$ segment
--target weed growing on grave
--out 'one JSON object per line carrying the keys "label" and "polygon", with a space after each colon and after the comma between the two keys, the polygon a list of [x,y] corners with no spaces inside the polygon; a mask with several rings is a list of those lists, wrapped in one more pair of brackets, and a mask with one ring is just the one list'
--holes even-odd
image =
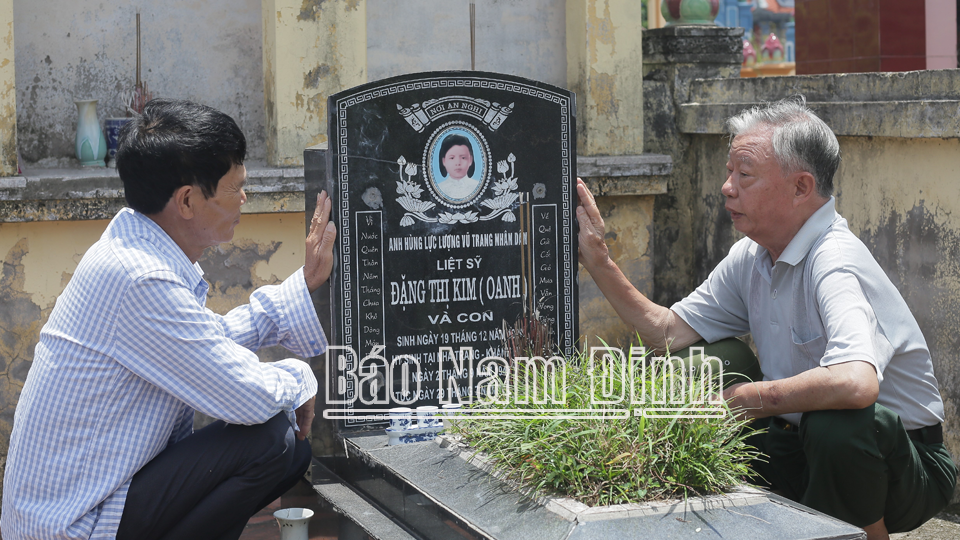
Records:
{"label": "weed growing on grave", "polygon": [[[525,413],[543,414],[544,418],[527,419],[458,419],[454,431],[464,438],[464,442],[493,461],[497,472],[531,491],[567,496],[589,505],[608,505],[718,493],[753,475],[747,463],[760,455],[753,447],[746,444],[748,422],[737,420],[725,404],[719,406],[726,412],[722,418],[634,416],[635,409],[662,405],[652,403],[652,392],[680,379],[671,377],[671,368],[634,370],[633,387],[636,396],[645,388],[647,403],[631,404],[629,364],[622,366],[623,360],[611,358],[613,376],[608,381],[617,396],[622,388],[627,399],[616,407],[629,410],[629,417],[614,420],[600,411],[611,407],[595,404],[586,357],[566,358],[565,402],[537,404],[526,394],[538,385],[541,398],[545,380],[543,364],[513,363],[519,377],[502,377],[496,390],[502,404],[491,400],[475,403],[471,408],[495,413],[498,409],[523,409]],[[720,389],[716,378],[705,383],[698,376],[689,395],[710,395]],[[561,419],[564,410],[588,409],[599,413],[589,419]],[[674,366],[672,376],[684,376],[682,366]],[[625,360],[635,366],[648,360],[640,358]],[[528,375],[534,384],[524,384]]]}

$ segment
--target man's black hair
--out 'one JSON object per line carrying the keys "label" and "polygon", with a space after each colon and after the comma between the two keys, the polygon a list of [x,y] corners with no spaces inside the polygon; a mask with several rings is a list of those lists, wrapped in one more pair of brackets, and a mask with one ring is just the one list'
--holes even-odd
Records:
{"label": "man's black hair", "polygon": [[198,186],[205,197],[214,197],[220,179],[234,167],[243,164],[246,150],[245,137],[236,122],[228,115],[209,107],[183,100],[154,99],[146,104],[142,114],[126,124],[120,132],[116,157],[118,172],[123,183],[128,206],[144,214],[154,214],[161,211],[178,188],[187,185]]}
{"label": "man's black hair", "polygon": [[446,137],[441,144],[439,152],[439,169],[442,176],[447,177],[448,173],[443,163],[443,160],[447,152],[454,146],[462,145],[467,147],[472,158],[472,162],[467,173],[467,178],[472,178],[476,169],[476,159],[475,161],[472,145],[467,137],[457,134],[451,134]]}

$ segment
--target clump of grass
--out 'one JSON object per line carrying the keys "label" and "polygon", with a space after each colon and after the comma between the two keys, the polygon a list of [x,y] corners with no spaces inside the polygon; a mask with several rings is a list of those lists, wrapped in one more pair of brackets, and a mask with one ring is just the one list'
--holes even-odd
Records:
{"label": "clump of grass", "polygon": [[[535,385],[542,399],[544,386],[552,384],[543,371],[544,362],[511,362],[511,371],[498,379],[494,389],[498,400],[488,399],[475,403],[470,409],[495,414],[498,409],[521,409],[540,418],[465,419],[458,421],[455,430],[472,448],[490,458],[501,475],[533,491],[570,497],[591,506],[629,503],[716,493],[739,483],[752,474],[747,464],[760,454],[745,442],[748,430],[723,403],[723,418],[658,418],[633,415],[637,408],[666,406],[653,402],[653,391],[662,391],[690,374],[682,365],[639,368],[647,358],[608,358],[608,389],[618,396],[622,387],[627,400],[612,407],[629,410],[628,418],[614,419],[599,411],[612,406],[594,403],[598,385],[591,386],[588,358],[581,356],[566,359],[566,385],[559,376],[556,381],[566,389],[564,402],[536,403],[528,393]],[[709,395],[719,392],[719,381],[695,377],[697,383],[686,388],[686,395]],[[566,409],[597,410],[597,416],[577,419],[558,418]],[[646,402],[631,404],[630,384],[637,396],[646,388]]]}

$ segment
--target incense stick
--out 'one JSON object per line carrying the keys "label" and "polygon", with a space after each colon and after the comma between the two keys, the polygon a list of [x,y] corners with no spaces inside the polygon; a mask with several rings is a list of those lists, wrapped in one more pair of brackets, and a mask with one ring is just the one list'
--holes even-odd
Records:
{"label": "incense stick", "polygon": [[475,22],[476,18],[475,13],[475,4],[472,0],[469,5],[470,13],[470,35],[471,57],[471,70],[475,70],[475,40],[476,26]]}
{"label": "incense stick", "polygon": [[141,88],[141,39],[140,16],[139,8],[136,14],[136,37],[137,41],[136,50],[136,88]]}

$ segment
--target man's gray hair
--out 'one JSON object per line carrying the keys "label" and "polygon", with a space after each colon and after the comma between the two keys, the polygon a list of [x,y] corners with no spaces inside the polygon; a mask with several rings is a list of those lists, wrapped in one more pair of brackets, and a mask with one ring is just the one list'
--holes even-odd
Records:
{"label": "man's gray hair", "polygon": [[774,154],[783,174],[789,174],[799,171],[809,172],[815,179],[818,194],[823,197],[830,197],[833,190],[833,177],[840,164],[840,153],[839,144],[834,133],[806,104],[805,99],[801,94],[772,103],[766,103],[743,111],[726,122],[733,137],[766,128],[772,129],[772,143]]}

